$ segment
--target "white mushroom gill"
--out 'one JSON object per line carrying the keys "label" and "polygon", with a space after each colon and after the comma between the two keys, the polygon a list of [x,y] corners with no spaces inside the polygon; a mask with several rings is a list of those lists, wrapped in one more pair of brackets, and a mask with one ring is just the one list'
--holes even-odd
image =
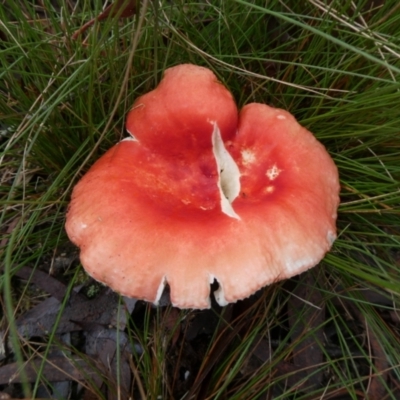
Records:
{"label": "white mushroom gill", "polygon": [[214,294],[214,296],[217,302],[220,306],[225,306],[229,303],[225,298],[224,291],[222,285],[214,275],[210,274],[209,277],[209,281],[210,285],[214,283],[214,282],[218,282],[219,288],[213,292]]}
{"label": "white mushroom gill", "polygon": [[[121,140],[121,142],[124,141],[133,141],[137,142],[138,140],[132,135],[131,137],[127,137]],[[131,134],[129,131],[128,132]]]}
{"label": "white mushroom gill", "polygon": [[214,291],[214,296],[218,304],[222,307],[227,305],[228,303],[229,305],[229,301],[226,300],[223,287],[222,287],[221,283],[219,283],[219,287],[218,289]]}
{"label": "white mushroom gill", "polygon": [[165,287],[167,283],[166,276],[163,276],[163,277],[157,290],[156,298],[155,299],[154,304],[157,305],[159,304],[159,301],[164,291]]}
{"label": "white mushroom gill", "polygon": [[213,153],[216,160],[218,171],[219,180],[218,181],[218,186],[221,198],[221,210],[227,215],[232,218],[240,219],[232,207],[232,203],[239,194],[240,190],[240,172],[238,167],[234,160],[225,147],[217,124],[213,121],[214,131],[213,129],[212,139]]}

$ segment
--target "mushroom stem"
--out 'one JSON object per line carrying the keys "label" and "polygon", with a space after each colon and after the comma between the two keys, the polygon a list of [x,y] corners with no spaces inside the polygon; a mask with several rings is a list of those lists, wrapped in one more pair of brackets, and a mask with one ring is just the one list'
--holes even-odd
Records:
{"label": "mushroom stem", "polygon": [[221,198],[221,210],[227,215],[232,218],[240,219],[239,215],[233,210],[232,203],[240,192],[240,172],[238,167],[234,160],[225,147],[221,135],[219,128],[216,122],[213,122],[214,129],[212,135],[212,139],[213,153],[217,164],[218,174],[218,186]]}

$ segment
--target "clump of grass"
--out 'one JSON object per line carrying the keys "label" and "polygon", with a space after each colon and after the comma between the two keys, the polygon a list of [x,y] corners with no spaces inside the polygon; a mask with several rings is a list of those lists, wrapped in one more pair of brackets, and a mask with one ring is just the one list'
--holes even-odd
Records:
{"label": "clump of grass", "polygon": [[[339,169],[342,188],[338,222],[339,238],[311,280],[306,276],[265,289],[245,312],[240,304],[224,312],[215,311],[219,324],[203,338],[201,357],[193,368],[189,387],[177,385],[180,364],[187,351],[183,344],[171,346],[175,332],[192,313],[180,313],[174,328],[168,333],[162,328],[164,313],[146,308],[141,317],[141,324],[133,320],[127,331],[132,342],[141,344],[147,351],[133,359],[131,365],[137,388],[150,399],[192,395],[216,399],[267,398],[330,398],[346,394],[349,398],[366,397],[374,390],[384,391],[386,398],[396,398],[394,383],[399,380],[399,326],[398,322],[400,247],[400,115],[398,111],[400,60],[400,19],[397,5],[392,2],[299,1],[257,1],[141,2],[140,13],[133,18],[120,20],[113,18],[96,24],[77,40],[70,39],[74,31],[101,12],[104,2],[40,1],[23,0],[0,4],[0,73],[1,183],[0,188],[3,270],[0,280],[3,296],[3,325],[10,329],[13,353],[21,363],[28,356],[16,330],[14,318],[19,312],[13,289],[14,273],[23,266],[39,268],[68,243],[63,225],[71,188],[94,161],[107,149],[124,136],[124,118],[135,98],[154,87],[167,67],[186,62],[208,66],[230,88],[240,106],[254,100],[290,110],[328,149]],[[323,357],[312,373],[323,377],[318,387],[307,386],[307,378],[293,369],[296,352],[310,337]],[[293,299],[297,288],[308,288],[319,300],[320,320],[298,335],[296,327],[308,325],[307,301],[293,314]],[[37,385],[24,384],[25,393],[35,395]],[[50,336],[47,349],[54,345],[54,336]],[[76,274],[69,275],[73,287]]]}

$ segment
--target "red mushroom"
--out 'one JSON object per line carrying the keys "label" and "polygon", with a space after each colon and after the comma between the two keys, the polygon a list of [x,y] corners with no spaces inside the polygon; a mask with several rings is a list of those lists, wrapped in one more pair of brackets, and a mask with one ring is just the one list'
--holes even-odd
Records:
{"label": "red mushroom", "polygon": [[67,216],[66,229],[71,240],[80,247],[82,265],[92,277],[124,295],[157,303],[167,282],[170,287],[172,304],[181,308],[206,308],[210,306],[210,283],[217,279],[220,287],[214,295],[220,306],[247,297],[263,286],[300,273],[316,265],[330,248],[336,236],[335,222],[339,200],[338,170],[323,146],[286,111],[255,103],[245,106],[239,114],[231,94],[208,69],[191,65],[181,65],[167,70],[159,86],[136,101],[127,118],[127,129],[133,137],[120,142],[99,159],[75,187]]}

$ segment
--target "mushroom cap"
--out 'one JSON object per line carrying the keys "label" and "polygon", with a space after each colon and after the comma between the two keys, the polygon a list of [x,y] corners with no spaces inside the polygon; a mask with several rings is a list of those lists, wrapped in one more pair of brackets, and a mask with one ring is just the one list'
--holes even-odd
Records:
{"label": "mushroom cap", "polygon": [[[255,103],[245,106],[238,116],[232,97],[209,70],[191,65],[181,65],[168,70],[158,88],[138,99],[127,119],[128,130],[136,137],[123,140],[101,157],[75,187],[67,216],[66,229],[71,240],[81,248],[81,263],[92,277],[124,295],[157,303],[167,282],[170,286],[171,302],[179,308],[208,308],[210,304],[210,284],[216,279],[220,285],[215,295],[220,306],[245,298],[264,286],[300,273],[316,265],[330,248],[336,236],[335,224],[339,199],[339,184],[337,168],[322,144],[286,111]],[[188,89],[192,82],[196,86],[192,92]]]}
{"label": "mushroom cap", "polygon": [[[186,158],[192,150],[197,154],[210,147],[210,135],[212,131],[211,121],[217,122],[223,141],[233,138],[236,132],[238,118],[236,104],[230,92],[219,82],[214,74],[208,69],[190,64],[183,64],[166,70],[162,80],[156,89],[142,96],[135,101],[132,108],[127,117],[126,130],[144,146],[151,146],[153,152],[161,153],[165,156],[181,157],[182,152]],[[165,146],[171,141],[173,145]]]}

